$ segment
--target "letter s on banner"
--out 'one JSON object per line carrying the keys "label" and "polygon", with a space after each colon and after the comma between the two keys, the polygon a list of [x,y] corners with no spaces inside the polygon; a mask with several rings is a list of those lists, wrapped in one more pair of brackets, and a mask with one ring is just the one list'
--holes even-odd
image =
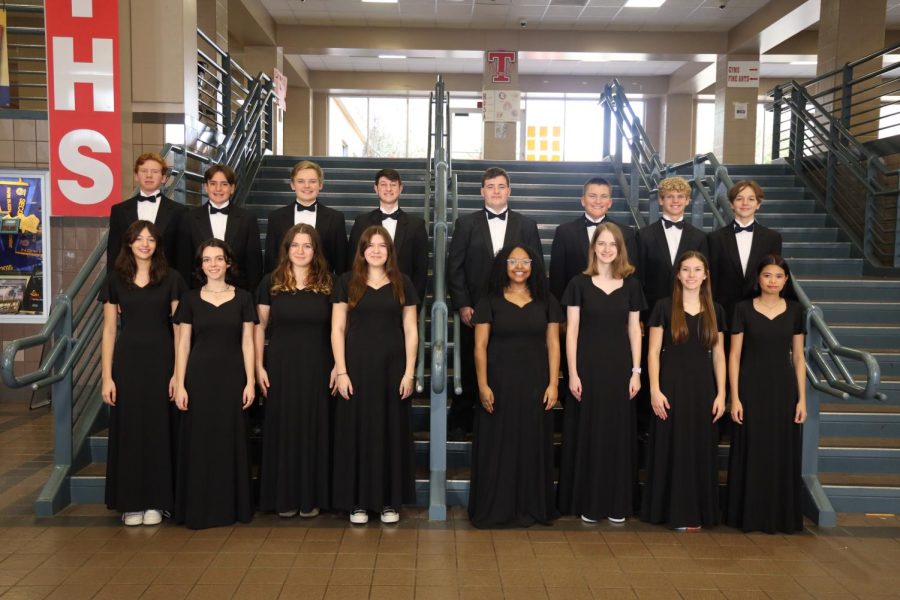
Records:
{"label": "letter s on banner", "polygon": [[72,0],[45,3],[45,13],[48,60],[48,115],[52,216],[107,216],[112,204],[121,199],[121,135],[118,0]]}

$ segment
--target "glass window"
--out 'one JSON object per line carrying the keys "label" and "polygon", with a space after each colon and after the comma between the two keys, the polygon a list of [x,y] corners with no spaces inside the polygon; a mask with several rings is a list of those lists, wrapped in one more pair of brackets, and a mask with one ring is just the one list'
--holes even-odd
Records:
{"label": "glass window", "polygon": [[709,153],[714,151],[715,120],[715,102],[711,100],[699,100],[696,105],[695,130],[695,144],[694,155]]}

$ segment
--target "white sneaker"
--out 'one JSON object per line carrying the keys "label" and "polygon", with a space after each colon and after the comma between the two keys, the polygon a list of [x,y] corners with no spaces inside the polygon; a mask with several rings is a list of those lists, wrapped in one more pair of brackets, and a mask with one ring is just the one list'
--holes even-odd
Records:
{"label": "white sneaker", "polygon": [[399,520],[399,513],[391,507],[387,506],[382,509],[381,515],[381,522],[386,524],[397,523]]}
{"label": "white sneaker", "polygon": [[157,525],[161,523],[163,516],[161,511],[153,509],[149,509],[151,510],[144,511],[142,521],[144,525]]}
{"label": "white sneaker", "polygon": [[368,521],[368,514],[366,510],[357,508],[353,510],[350,514],[350,522],[354,524],[366,524]]}
{"label": "white sneaker", "polygon": [[583,514],[581,516],[581,520],[586,523],[597,523],[597,520],[592,519]]}
{"label": "white sneaker", "polygon": [[608,521],[612,524],[622,524],[626,522],[626,518],[624,517],[607,517]]}
{"label": "white sneaker", "polygon": [[127,512],[122,515],[122,520],[125,526],[134,526],[141,525],[144,521],[144,512]]}
{"label": "white sneaker", "polygon": [[312,518],[317,517],[320,513],[319,508],[314,508],[307,512],[299,511],[299,516],[305,518]]}
{"label": "white sneaker", "polygon": [[295,517],[298,513],[298,509],[293,510],[280,512],[278,513],[279,517],[286,518],[290,518]]}

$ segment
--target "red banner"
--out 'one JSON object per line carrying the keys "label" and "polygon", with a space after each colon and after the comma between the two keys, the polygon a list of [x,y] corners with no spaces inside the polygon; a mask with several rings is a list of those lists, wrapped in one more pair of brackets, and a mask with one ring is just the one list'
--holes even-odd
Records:
{"label": "red banner", "polygon": [[118,0],[55,0],[45,3],[48,85],[48,115],[51,191],[51,214],[55,216],[107,216],[111,205],[121,199],[121,138]]}

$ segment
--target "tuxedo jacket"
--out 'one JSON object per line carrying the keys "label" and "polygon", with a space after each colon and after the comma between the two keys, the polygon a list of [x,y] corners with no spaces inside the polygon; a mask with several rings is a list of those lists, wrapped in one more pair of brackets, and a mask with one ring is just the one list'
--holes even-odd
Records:
{"label": "tuxedo jacket", "polygon": [[[640,270],[638,274],[643,286],[648,308],[650,311],[658,300],[672,295],[674,276],[674,266],[670,256],[662,219],[641,230],[638,240]],[[685,221],[675,259],[687,251],[697,251],[709,258],[707,235],[701,230],[689,224]]]}
{"label": "tuxedo jacket", "polygon": [[[398,266],[401,272],[409,277],[413,284],[420,299],[424,300],[426,288],[428,264],[428,240],[426,227],[423,219],[399,209],[396,229],[393,241]],[[382,224],[381,209],[376,209],[370,212],[357,216],[352,227],[346,255],[350,264],[355,255],[358,243],[363,231],[370,226]],[[347,264],[348,269],[353,265]]]}
{"label": "tuxedo jacket", "polygon": [[[324,205],[319,201],[316,208],[316,224],[315,228],[321,240],[324,256],[332,272],[340,276],[348,267],[346,259],[346,252],[347,242],[345,218],[343,213]],[[271,212],[268,219],[266,234],[266,249],[265,256],[266,272],[271,272],[277,265],[279,254],[280,246],[287,231],[294,226],[294,217],[296,210],[296,201]]]}
{"label": "tuxedo jacket", "polygon": [[[590,247],[583,215],[574,220],[560,225],[555,232],[552,245],[549,269],[550,291],[559,300],[570,280],[587,268]],[[639,259],[637,244],[637,234],[633,228],[618,222],[606,216],[602,221],[615,224],[622,230],[629,261],[637,270]]]}
{"label": "tuxedo jacket", "polygon": [[[231,203],[226,224],[225,240],[234,255],[237,273],[233,280],[235,285],[254,294],[261,278],[263,265],[259,230],[256,218],[252,213]],[[199,287],[199,282],[194,278],[195,255],[200,244],[213,237],[209,215],[208,202],[189,211],[181,221],[178,252],[178,269],[187,283],[194,287]]]}
{"label": "tuxedo jacket", "polygon": [[756,279],[756,271],[762,258],[770,254],[782,254],[782,238],[779,233],[756,222],[752,236],[752,242],[745,275],[742,269],[734,228],[734,222],[732,222],[708,235],[712,287],[715,301],[722,305],[730,321],[736,303],[752,295]]}
{"label": "tuxedo jacket", "polygon": [[[493,247],[484,208],[461,217],[456,220],[450,245],[447,266],[448,287],[453,310],[458,310],[463,307],[475,307],[479,299],[485,294],[494,258]],[[509,209],[507,216],[507,226],[503,245],[519,244],[530,247],[543,262],[542,248],[536,222],[531,219]]]}
{"label": "tuxedo jacket", "polygon": [[[187,207],[164,196],[159,199],[160,204],[156,215],[155,224],[162,237],[162,249],[169,264],[175,267],[177,260],[178,234],[180,222],[187,211]],[[137,203],[137,194],[131,198],[123,201],[112,206],[109,219],[109,230],[107,252],[107,270],[111,269],[121,249],[122,240],[127,229],[133,222],[138,220]]]}

